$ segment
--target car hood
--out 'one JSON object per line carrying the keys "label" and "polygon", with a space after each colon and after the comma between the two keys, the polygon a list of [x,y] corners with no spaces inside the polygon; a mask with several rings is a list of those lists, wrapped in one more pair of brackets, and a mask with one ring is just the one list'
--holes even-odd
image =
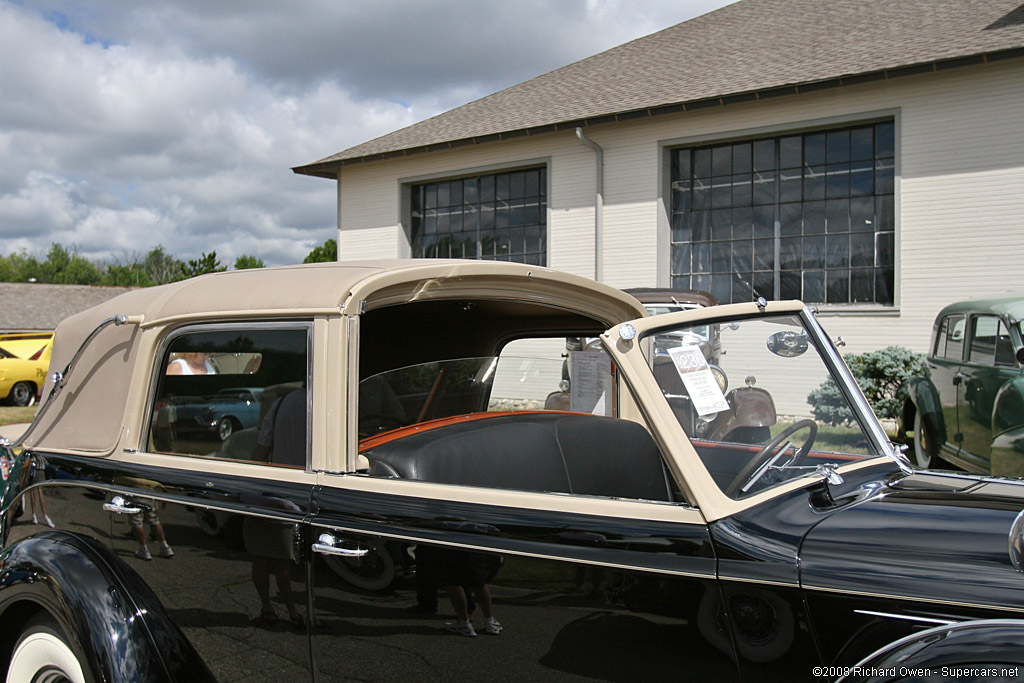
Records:
{"label": "car hood", "polygon": [[961,605],[1024,609],[1024,575],[1016,569],[1011,558],[1011,530],[1019,536],[1020,529],[1013,524],[1024,508],[1024,481],[925,472],[891,480],[861,502],[834,512],[808,532],[800,548],[800,581],[803,588]]}

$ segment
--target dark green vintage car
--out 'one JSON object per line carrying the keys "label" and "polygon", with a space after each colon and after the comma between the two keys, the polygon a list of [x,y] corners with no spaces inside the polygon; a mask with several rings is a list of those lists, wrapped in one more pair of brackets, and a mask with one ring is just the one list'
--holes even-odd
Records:
{"label": "dark green vintage car", "polygon": [[1024,336],[1021,329],[1024,316],[1024,298],[1023,294],[1014,297],[958,302],[945,307],[936,317],[927,362],[929,376],[912,379],[909,385],[909,397],[902,415],[906,426],[913,424],[916,463],[922,467],[940,467],[947,463],[972,472],[1024,477],[1024,379],[1021,368],[1024,363]]}

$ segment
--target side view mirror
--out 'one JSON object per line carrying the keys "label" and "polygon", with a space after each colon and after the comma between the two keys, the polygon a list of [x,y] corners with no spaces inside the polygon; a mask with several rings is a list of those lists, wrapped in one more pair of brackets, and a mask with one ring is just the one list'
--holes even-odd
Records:
{"label": "side view mirror", "polygon": [[774,333],[767,339],[767,347],[769,351],[776,355],[787,358],[795,357],[804,354],[808,349],[809,341],[806,335],[788,330]]}
{"label": "side view mirror", "polygon": [[1022,349],[1018,349],[1015,355],[1016,359],[1020,364],[1024,365],[1024,348],[1020,348]]}

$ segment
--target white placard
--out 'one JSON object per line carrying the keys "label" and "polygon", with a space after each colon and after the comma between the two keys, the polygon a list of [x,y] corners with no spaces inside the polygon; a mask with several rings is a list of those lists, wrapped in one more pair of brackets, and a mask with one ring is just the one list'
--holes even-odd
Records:
{"label": "white placard", "polygon": [[571,365],[571,410],[606,415],[606,396],[610,388],[610,359],[605,353],[598,351],[572,351],[570,359]]}
{"label": "white placard", "polygon": [[711,371],[703,354],[697,345],[684,345],[668,349],[669,353],[679,374],[688,392],[695,409],[700,417],[728,410],[729,406],[716,379]]}

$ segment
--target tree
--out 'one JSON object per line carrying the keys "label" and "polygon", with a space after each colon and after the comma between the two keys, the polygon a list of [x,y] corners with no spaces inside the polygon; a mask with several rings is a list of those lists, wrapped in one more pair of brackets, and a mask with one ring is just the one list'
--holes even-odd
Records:
{"label": "tree", "polygon": [[115,263],[107,266],[100,282],[101,285],[107,286],[130,287],[146,287],[151,286],[155,283],[148,276],[142,265],[138,263],[126,264],[117,264]]}
{"label": "tree", "polygon": [[146,254],[142,264],[144,270],[150,281],[156,285],[169,283],[182,278],[182,271],[183,265],[178,259],[167,253],[162,245],[159,245]]}
{"label": "tree", "polygon": [[216,257],[216,252],[215,250],[208,253],[204,252],[198,259],[190,260],[186,263],[181,265],[181,273],[185,279],[209,273],[227,271],[227,266],[222,265]]}
{"label": "tree", "polygon": [[18,253],[12,253],[0,261],[0,281],[9,282],[26,282],[31,278],[39,279],[42,274],[41,266],[35,258],[23,251]]}
{"label": "tree", "polygon": [[26,282],[34,280],[36,281],[45,282],[43,265],[35,258],[23,251],[16,254],[11,254],[9,258],[13,269],[17,274],[15,281]]}
{"label": "tree", "polygon": [[10,256],[6,257],[0,256],[0,282],[15,282],[19,280],[18,275],[18,271]]}
{"label": "tree", "polygon": [[234,265],[235,270],[262,268],[266,267],[263,260],[254,256],[243,254],[236,258]]}
{"label": "tree", "polygon": [[337,260],[337,244],[335,239],[328,239],[320,246],[314,248],[305,258],[303,263],[332,262]]}
{"label": "tree", "polygon": [[71,284],[92,285],[99,284],[102,275],[93,263],[69,250],[59,243],[52,243],[45,262],[41,264],[43,275],[40,281],[57,284]]}

